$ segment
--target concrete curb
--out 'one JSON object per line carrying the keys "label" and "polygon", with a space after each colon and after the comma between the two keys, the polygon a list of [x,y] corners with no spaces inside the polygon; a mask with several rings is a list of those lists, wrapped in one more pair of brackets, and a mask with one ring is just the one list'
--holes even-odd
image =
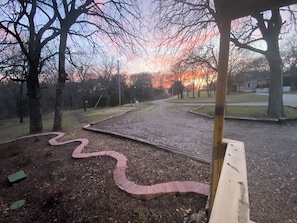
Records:
{"label": "concrete curb", "polygon": [[[271,118],[255,118],[245,117],[241,117],[225,116],[225,120],[230,120],[247,121],[259,122],[276,123],[284,123],[293,121],[297,121],[297,118],[281,118],[277,119]],[[199,106],[194,109],[189,110],[190,113],[203,117],[211,119],[215,118],[213,117],[215,116],[211,116],[195,111],[195,110],[199,109],[207,105],[208,104],[204,104]],[[297,109],[297,107],[293,106],[287,106],[289,107]]]}

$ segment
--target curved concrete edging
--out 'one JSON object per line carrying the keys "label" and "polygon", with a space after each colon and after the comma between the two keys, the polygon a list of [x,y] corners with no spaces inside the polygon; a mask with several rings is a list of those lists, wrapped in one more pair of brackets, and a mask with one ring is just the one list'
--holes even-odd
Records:
{"label": "curved concrete edging", "polygon": [[[245,117],[241,117],[225,116],[225,120],[231,120],[248,121],[264,122],[275,123],[282,123],[290,121],[297,121],[297,118],[285,118],[287,117],[277,119],[275,118],[255,118]],[[206,118],[213,119],[214,117],[215,116],[211,116],[195,111],[195,110],[199,109],[207,105],[208,104],[203,104],[194,109],[189,110],[190,113],[201,116]],[[297,109],[295,106],[287,106],[290,107]]]}
{"label": "curved concrete edging", "polygon": [[132,181],[130,181],[126,178],[127,158],[122,154],[115,151],[104,151],[87,153],[83,153],[84,147],[89,144],[89,140],[85,138],[80,138],[66,141],[62,142],[56,141],[63,137],[66,133],[58,132],[47,132],[43,133],[25,136],[17,138],[16,140],[24,139],[38,136],[57,135],[48,141],[50,145],[54,146],[58,146],[63,145],[74,142],[81,142],[74,150],[72,154],[72,158],[85,158],[97,156],[109,156],[117,160],[116,167],[114,171],[113,176],[115,183],[120,189],[130,194],[136,198],[148,200],[153,199],[158,196],[164,194],[171,194],[173,193],[184,194],[192,192],[207,196],[209,195],[210,187],[208,184],[198,182],[194,181],[174,181],[163,183],[147,186],[138,185]]}

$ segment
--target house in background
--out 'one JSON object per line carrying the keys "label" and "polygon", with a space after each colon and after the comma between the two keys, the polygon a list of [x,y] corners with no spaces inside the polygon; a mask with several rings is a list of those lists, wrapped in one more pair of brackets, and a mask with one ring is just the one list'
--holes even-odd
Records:
{"label": "house in background", "polygon": [[[269,91],[270,77],[270,73],[266,71],[262,72],[250,72],[241,74],[236,78],[234,82],[236,86],[236,91],[239,92],[250,93],[254,92],[261,93],[268,93]],[[283,82],[283,92],[289,92],[291,91],[292,83],[292,75],[288,73],[284,73]]]}

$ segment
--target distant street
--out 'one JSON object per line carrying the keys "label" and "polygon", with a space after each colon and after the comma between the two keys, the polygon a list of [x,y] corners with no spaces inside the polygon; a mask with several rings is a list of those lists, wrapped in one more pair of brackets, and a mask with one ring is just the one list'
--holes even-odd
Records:
{"label": "distant street", "polygon": [[[297,222],[297,167],[296,163],[297,155],[297,123],[281,124],[276,124],[257,122],[226,120],[225,125],[224,137],[235,140],[243,141],[245,144],[247,163],[251,213],[251,219],[259,222]],[[195,108],[195,105],[190,105],[167,103],[162,100],[155,101],[153,105],[139,111],[134,111],[123,116],[100,123],[100,128],[106,129],[121,133],[132,135],[165,145],[169,145],[191,154],[204,156],[211,159],[213,130],[213,120],[197,116],[188,112],[191,109]],[[286,94],[284,98],[285,104],[290,100],[297,104],[297,95],[288,95]]]}

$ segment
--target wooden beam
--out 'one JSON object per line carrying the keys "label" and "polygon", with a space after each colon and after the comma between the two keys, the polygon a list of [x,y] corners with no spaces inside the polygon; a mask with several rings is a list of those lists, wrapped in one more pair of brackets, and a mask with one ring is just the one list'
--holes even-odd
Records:
{"label": "wooden beam", "polygon": [[219,16],[220,17],[224,19],[230,19],[230,20],[242,17],[247,16],[255,12],[259,12],[268,10],[277,7],[281,7],[294,4],[297,4],[297,0],[215,0],[215,7],[217,12]]}
{"label": "wooden beam", "polygon": [[230,32],[231,20],[224,20],[221,24],[219,60],[219,64],[217,86],[216,99],[214,131],[213,144],[212,167],[211,197],[210,202],[210,213],[212,208],[212,207],[215,196],[224,157],[226,145],[222,144],[224,125],[224,118],[225,108],[226,94],[227,80],[228,62],[230,39]]}
{"label": "wooden beam", "polygon": [[249,204],[248,189],[247,174],[245,153],[244,146],[243,142],[231,140],[224,140],[225,143],[227,143],[227,147],[223,165],[220,177],[215,199],[210,218],[209,223],[215,223],[219,222],[224,223],[236,223],[240,222],[245,223],[250,223],[250,213]]}

